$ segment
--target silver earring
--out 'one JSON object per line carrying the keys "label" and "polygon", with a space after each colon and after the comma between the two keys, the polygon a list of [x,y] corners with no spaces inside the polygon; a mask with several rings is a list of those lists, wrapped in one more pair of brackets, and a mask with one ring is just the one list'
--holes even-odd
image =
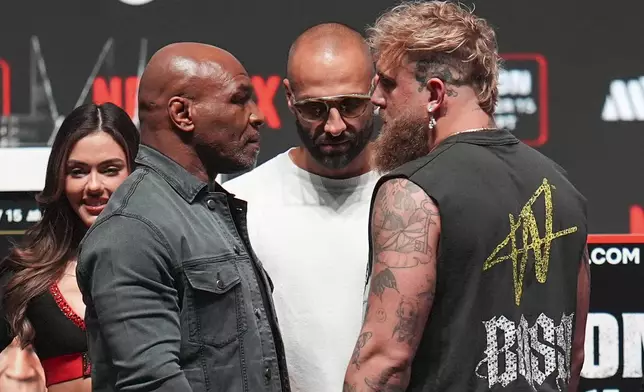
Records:
{"label": "silver earring", "polygon": [[433,130],[436,125],[436,121],[433,115],[434,107],[435,107],[434,103],[429,103],[427,106],[427,110],[430,118],[429,119],[429,125],[428,123],[429,130]]}
{"label": "silver earring", "polygon": [[430,117],[428,126],[430,131],[434,129],[436,125],[436,121],[433,115],[431,114],[430,113]]}

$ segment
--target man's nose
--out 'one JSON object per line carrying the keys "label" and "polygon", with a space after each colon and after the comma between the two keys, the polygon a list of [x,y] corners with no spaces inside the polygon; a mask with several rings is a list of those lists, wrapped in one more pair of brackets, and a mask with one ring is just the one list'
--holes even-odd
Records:
{"label": "man's nose", "polygon": [[255,102],[253,102],[253,106],[249,120],[251,125],[256,128],[260,128],[265,122],[265,116],[261,109],[259,107]]}
{"label": "man's nose", "polygon": [[347,128],[347,127],[339,112],[336,108],[331,108],[330,112],[324,127],[324,131],[331,134],[332,136],[336,137],[343,133]]}
{"label": "man's nose", "polygon": [[386,106],[386,101],[379,85],[375,88],[374,92],[371,97],[371,101],[377,108],[384,109]]}

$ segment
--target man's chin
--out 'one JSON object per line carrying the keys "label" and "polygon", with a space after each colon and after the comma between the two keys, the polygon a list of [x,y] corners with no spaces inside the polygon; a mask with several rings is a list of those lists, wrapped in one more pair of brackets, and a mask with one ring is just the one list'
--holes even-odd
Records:
{"label": "man's chin", "polygon": [[344,168],[350,164],[352,160],[349,155],[345,153],[341,154],[324,154],[319,152],[316,154],[311,154],[311,155],[317,163],[326,168],[332,170],[339,170]]}
{"label": "man's chin", "polygon": [[308,149],[308,151],[315,161],[328,169],[335,170],[343,169],[350,165],[355,160],[359,157],[369,143],[364,143],[364,145],[360,145],[352,143],[346,150],[329,152],[325,152],[318,148],[312,149]]}
{"label": "man's chin", "polygon": [[253,155],[252,157],[246,157],[234,160],[229,161],[224,164],[219,166],[216,171],[221,174],[234,174],[246,172],[251,170],[255,168],[257,164],[257,156]]}

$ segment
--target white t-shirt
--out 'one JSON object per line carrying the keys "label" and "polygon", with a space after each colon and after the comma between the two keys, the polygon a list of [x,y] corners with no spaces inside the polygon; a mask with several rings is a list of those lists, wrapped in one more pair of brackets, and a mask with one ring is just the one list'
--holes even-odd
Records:
{"label": "white t-shirt", "polygon": [[299,168],[292,162],[287,151],[262,164],[250,172],[223,184],[224,188],[248,203],[248,225],[251,244],[275,285],[273,296],[285,347],[292,390],[296,392],[325,392],[341,390],[345,373],[362,324],[362,305],[368,259],[368,226],[369,210],[373,189],[379,177],[375,172],[348,179],[333,179],[317,176]]}

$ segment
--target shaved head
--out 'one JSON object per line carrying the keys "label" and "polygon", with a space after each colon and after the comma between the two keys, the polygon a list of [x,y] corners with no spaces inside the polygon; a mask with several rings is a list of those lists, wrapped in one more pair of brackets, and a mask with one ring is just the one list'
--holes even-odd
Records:
{"label": "shaved head", "polygon": [[324,23],[312,27],[303,32],[294,42],[289,51],[287,70],[287,76],[291,83],[292,88],[306,81],[311,71],[320,70],[322,75],[328,70],[340,70],[350,63],[352,71],[367,75],[370,79],[374,72],[374,67],[370,49],[365,40],[359,32],[345,25],[337,23]]}
{"label": "shaved head", "polygon": [[259,137],[258,128],[264,123],[264,117],[252,98],[253,88],[250,78],[242,64],[230,53],[220,48],[206,44],[185,42],[168,45],[156,52],[149,61],[140,80],[139,91],[139,114],[142,143],[157,149],[182,165],[207,174],[201,176],[211,180],[219,173],[228,173],[243,170],[254,165],[259,149]]}
{"label": "shaved head", "polygon": [[142,132],[146,132],[148,128],[148,122],[152,122],[151,126],[156,128],[156,120],[154,114],[155,110],[165,108],[169,99],[174,96],[181,96],[194,99],[209,92],[204,90],[203,83],[214,84],[220,88],[237,75],[246,73],[243,67],[233,55],[220,48],[206,44],[186,42],[171,44],[162,48],[154,54],[148,63],[141,78],[139,89],[139,114]]}
{"label": "shaved head", "polygon": [[370,49],[362,35],[348,26],[337,23],[324,23],[309,28],[298,37],[290,48],[287,69],[287,77],[283,82],[289,108],[295,116],[296,128],[303,147],[295,152],[294,159],[298,166],[327,177],[342,178],[362,173],[369,168],[369,159],[366,149],[374,129],[372,109],[369,98],[375,70]]}

